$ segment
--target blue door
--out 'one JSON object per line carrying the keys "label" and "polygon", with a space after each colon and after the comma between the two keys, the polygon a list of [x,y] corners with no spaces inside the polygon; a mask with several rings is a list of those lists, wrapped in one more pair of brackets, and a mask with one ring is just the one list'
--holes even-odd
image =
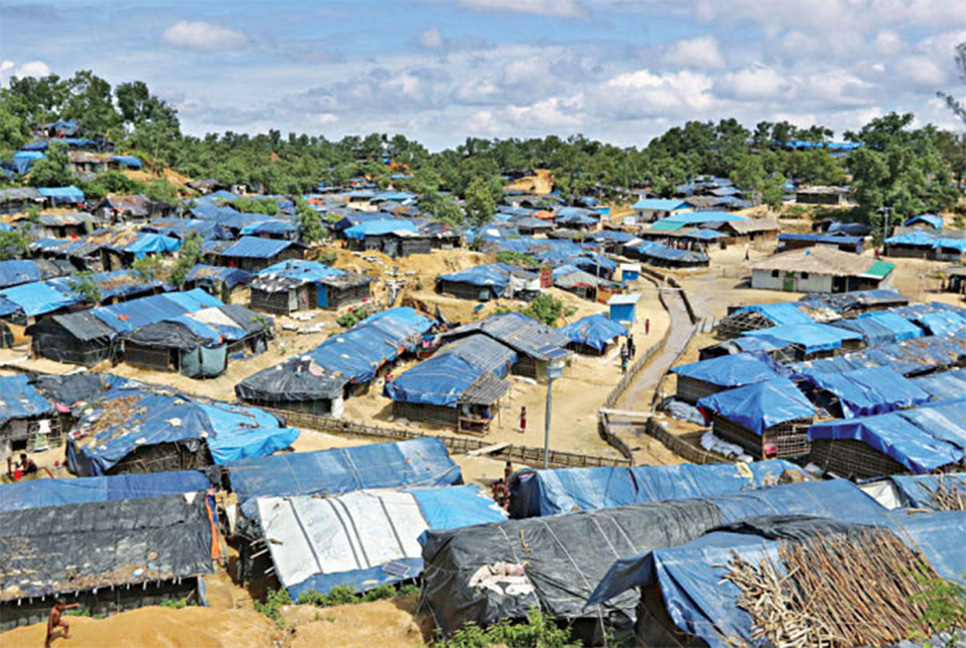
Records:
{"label": "blue door", "polygon": [[320,308],[327,308],[327,286],[323,284],[316,284],[317,288],[317,306]]}

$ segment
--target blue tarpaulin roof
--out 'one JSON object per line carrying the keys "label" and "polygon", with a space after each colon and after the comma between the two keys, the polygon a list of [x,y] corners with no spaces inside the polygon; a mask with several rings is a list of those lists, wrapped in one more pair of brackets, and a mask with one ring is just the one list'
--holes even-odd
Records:
{"label": "blue tarpaulin roof", "polygon": [[846,353],[835,357],[797,363],[790,366],[793,371],[800,372],[807,370],[827,372],[839,372],[866,367],[879,366],[888,366],[907,376],[954,365],[961,362],[966,355],[966,334],[954,334],[910,339],[857,352]]}
{"label": "blue tarpaulin roof", "polygon": [[376,236],[388,234],[394,232],[406,232],[417,233],[418,229],[415,224],[410,221],[404,220],[377,220],[360,223],[349,228],[344,231],[344,235],[348,238],[359,239],[364,239],[368,236]]}
{"label": "blue tarpaulin roof", "polygon": [[944,224],[943,218],[940,216],[932,214],[923,214],[916,216],[909,219],[902,225],[909,226],[919,223],[925,223],[934,229],[941,230]]}
{"label": "blue tarpaulin roof", "polygon": [[21,374],[10,376],[0,376],[0,425],[12,420],[51,414],[55,412],[54,406],[29,383],[28,376]]}
{"label": "blue tarpaulin roof", "polygon": [[[631,588],[657,584],[661,600],[674,624],[682,631],[715,648],[726,648],[735,644],[756,645],[761,641],[753,631],[753,619],[740,604],[741,593],[737,585],[723,578],[735,553],[756,566],[765,558],[780,566],[779,542],[756,535],[717,531],[677,547],[662,549],[618,560],[605,576],[589,600],[589,604],[600,604]],[[941,577],[963,583],[962,565],[966,562],[966,545],[961,540],[966,531],[966,518],[959,512],[942,511],[912,516],[900,511],[877,514],[854,509],[848,498],[837,498],[835,502],[842,507],[839,511],[832,510],[825,516],[830,520],[882,525],[894,529],[897,537],[923,552]]]}
{"label": "blue tarpaulin roof", "polygon": [[925,403],[930,400],[930,395],[919,387],[912,381],[890,368],[884,367],[874,367],[839,373],[805,373],[804,378],[811,384],[834,395],[838,400],[845,418],[850,418],[884,413]]}
{"label": "blue tarpaulin roof", "polygon": [[240,234],[245,235],[269,234],[282,235],[294,233],[298,230],[297,226],[287,221],[280,219],[267,219],[246,225],[241,229]]}
{"label": "blue tarpaulin roof", "polygon": [[396,358],[405,349],[414,349],[417,337],[430,329],[436,322],[421,315],[412,308],[404,307],[387,310],[364,319],[348,331],[329,338],[307,354],[321,367],[345,378],[347,382],[365,383],[372,379],[380,366]]}
{"label": "blue tarpaulin roof", "polygon": [[54,204],[71,203],[71,204],[84,203],[85,196],[82,190],[74,186],[63,187],[41,188],[37,189],[41,195],[47,198],[51,198]]}
{"label": "blue tarpaulin roof", "polygon": [[211,489],[211,485],[207,477],[199,471],[169,472],[78,478],[41,479],[0,485],[0,513],[17,510],[85,503],[132,499],[150,498]]}
{"label": "blue tarpaulin roof", "polygon": [[332,277],[346,274],[345,271],[314,261],[294,259],[280,262],[270,266],[259,273],[259,278],[266,278],[269,274],[298,280],[304,282],[315,282]]}
{"label": "blue tarpaulin roof", "polygon": [[230,257],[253,258],[270,258],[280,253],[296,243],[288,240],[269,239],[258,237],[245,236],[239,239],[238,241],[221,252],[221,256]]}
{"label": "blue tarpaulin roof", "polygon": [[671,372],[679,375],[724,387],[734,387],[752,384],[779,377],[783,374],[778,365],[766,356],[760,356],[747,353],[737,353],[674,367]]}
{"label": "blue tarpaulin roof", "polygon": [[944,371],[912,379],[915,385],[937,400],[954,399],[966,395],[966,368]]}
{"label": "blue tarpaulin roof", "polygon": [[886,238],[884,242],[888,245],[903,245],[919,247],[934,247],[937,237],[932,233],[920,230],[916,230]]}
{"label": "blue tarpaulin roof", "polygon": [[452,282],[465,283],[482,287],[490,287],[497,296],[501,296],[509,284],[511,273],[534,279],[539,277],[534,273],[528,272],[514,266],[503,263],[491,263],[456,272],[440,275],[439,279]]}
{"label": "blue tarpaulin roof", "polygon": [[32,260],[6,260],[0,262],[0,288],[4,288],[17,285],[39,281],[43,278],[43,274],[36,261]]}
{"label": "blue tarpaulin roof", "polygon": [[514,517],[530,517],[552,515],[581,510],[597,510],[658,501],[709,497],[760,488],[778,478],[784,471],[801,472],[800,468],[784,460],[767,460],[747,464],[748,473],[741,472],[735,464],[726,463],[703,465],[685,464],[666,466],[579,468],[534,471],[528,469],[517,472],[511,480],[511,509]]}
{"label": "blue tarpaulin roof", "polygon": [[143,164],[139,158],[129,155],[112,155],[110,158],[111,160],[132,168],[142,168]]}
{"label": "blue tarpaulin roof", "polygon": [[657,222],[668,222],[683,223],[687,225],[697,225],[705,223],[718,222],[747,221],[748,217],[743,216],[729,212],[719,211],[697,211],[693,212],[684,212],[673,215]]}
{"label": "blue tarpaulin roof", "polygon": [[810,324],[814,322],[803,310],[797,307],[795,303],[779,302],[780,303],[755,305],[744,307],[734,312],[733,315],[737,315],[749,312],[756,312],[766,317],[777,326],[800,324]]}
{"label": "blue tarpaulin roof", "polygon": [[118,333],[126,333],[140,327],[201,309],[224,305],[221,301],[199,288],[183,292],[149,296],[109,306],[98,307],[91,309],[92,314]]}
{"label": "blue tarpaulin roof", "polygon": [[926,312],[913,319],[923,324],[932,335],[944,335],[956,332],[966,327],[966,316],[957,311],[947,310],[942,311]]}
{"label": "blue tarpaulin roof", "polygon": [[939,475],[894,475],[887,478],[897,489],[905,506],[916,508],[935,508],[933,494],[941,485],[959,491],[963,497],[966,497],[966,473],[948,473]]}
{"label": "blue tarpaulin roof", "polygon": [[189,218],[181,219],[174,217],[158,218],[142,228],[142,231],[149,231],[168,235],[173,237],[182,238],[182,231],[186,237],[197,233],[204,239],[227,240],[233,240],[234,237],[229,229],[214,221]]}
{"label": "blue tarpaulin roof", "polygon": [[58,310],[76,303],[78,299],[71,291],[58,288],[48,282],[34,282],[3,289],[0,293],[0,297],[13,304],[17,305],[28,318]]}
{"label": "blue tarpaulin roof", "polygon": [[597,313],[580,319],[570,324],[559,328],[558,331],[569,338],[572,342],[588,346],[602,352],[607,343],[620,336],[628,336],[628,331],[624,325],[614,321],[602,314]]}
{"label": "blue tarpaulin roof", "polygon": [[426,404],[452,408],[459,404],[463,394],[484,372],[457,355],[451,353],[433,357],[418,364],[385,384],[383,395],[394,401],[416,404]]}
{"label": "blue tarpaulin roof", "polygon": [[888,311],[875,312],[863,314],[854,319],[846,319],[835,322],[831,325],[860,333],[865,339],[867,346],[877,346],[917,337],[921,337],[925,334],[923,330],[905,318]]}
{"label": "blue tarpaulin roof", "polygon": [[446,354],[454,354],[478,369],[489,372],[501,378],[505,377],[509,372],[511,366],[517,362],[518,356],[515,351],[488,336],[481,334],[477,334],[462,338],[445,346],[436,353],[434,357]]}
{"label": "blue tarpaulin roof", "polygon": [[[224,403],[197,401],[182,394],[154,393],[137,389],[122,388],[109,392],[92,402],[76,426],[79,430],[91,430],[91,436],[69,442],[67,452],[69,465],[74,473],[85,475],[102,475],[136,449],[147,446],[193,440],[205,440],[215,463],[222,464],[246,458],[267,456],[290,445],[299,437],[299,429],[281,427],[274,416],[255,408],[232,406]],[[117,409],[125,414],[118,418]]]}
{"label": "blue tarpaulin roof", "polygon": [[705,412],[713,412],[760,435],[767,429],[779,424],[798,419],[811,419],[814,414],[814,407],[809,401],[788,378],[781,377],[713,394],[700,399],[697,404],[699,409]]}
{"label": "blue tarpaulin roof", "polygon": [[818,234],[803,234],[781,233],[777,236],[779,241],[799,241],[838,245],[860,245],[864,239],[860,236],[838,236]]}
{"label": "blue tarpaulin roof", "polygon": [[927,473],[938,468],[962,462],[966,456],[966,397],[922,405],[914,409],[860,418],[825,422],[809,426],[808,437],[811,441],[827,439],[860,441],[897,461],[914,473]]}
{"label": "blue tarpaulin roof", "polygon": [[746,331],[743,335],[763,338],[772,342],[779,346],[790,344],[801,345],[807,353],[841,348],[843,340],[862,340],[862,334],[829,325],[814,323],[786,325],[750,331]]}
{"label": "blue tarpaulin roof", "polygon": [[250,283],[255,275],[241,269],[222,266],[214,266],[199,264],[192,268],[187,277],[187,281],[196,281],[201,282],[206,279],[216,279],[226,284],[229,289],[239,285],[246,285]]}
{"label": "blue tarpaulin roof", "polygon": [[136,240],[124,246],[122,249],[127,252],[133,253],[137,258],[141,258],[148,254],[158,254],[168,252],[177,251],[181,245],[181,241],[177,238],[151,233],[141,233]]}
{"label": "blue tarpaulin roof", "polygon": [[643,198],[632,205],[630,209],[638,210],[671,211],[681,209],[691,209],[690,204],[683,200],[675,199]]}
{"label": "blue tarpaulin roof", "polygon": [[258,496],[323,495],[335,495],[363,489],[394,488],[408,486],[442,486],[463,483],[460,468],[450,457],[444,443],[433,436],[399,442],[381,443],[311,452],[292,453],[230,462],[227,466],[231,488],[241,502]]}

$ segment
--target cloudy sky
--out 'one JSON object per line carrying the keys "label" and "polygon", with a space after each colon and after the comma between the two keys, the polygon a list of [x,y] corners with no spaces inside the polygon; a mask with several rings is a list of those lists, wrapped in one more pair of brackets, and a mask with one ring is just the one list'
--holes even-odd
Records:
{"label": "cloudy sky", "polygon": [[750,127],[759,120],[789,120],[804,127],[819,122],[842,132],[889,110],[914,111],[920,120],[948,127],[955,124],[934,95],[937,89],[966,94],[954,68],[953,46],[966,39],[966,7],[961,0],[675,0],[345,0],[340,2],[227,0],[184,2],[71,1],[38,3],[4,0],[0,12],[0,83],[15,75],[70,74],[86,68],[114,83],[140,79],[179,108],[185,131],[200,135],[210,131],[262,132],[270,128],[324,135],[331,139],[372,132],[405,133],[435,149],[460,143],[468,136],[503,137],[577,133],[623,145],[643,145],[670,126],[692,120],[734,116]]}

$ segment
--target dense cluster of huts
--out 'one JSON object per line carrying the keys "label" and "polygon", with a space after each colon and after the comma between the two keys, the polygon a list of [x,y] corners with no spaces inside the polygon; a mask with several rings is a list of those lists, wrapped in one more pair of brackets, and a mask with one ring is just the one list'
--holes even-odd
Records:
{"label": "dense cluster of huts", "polygon": [[[502,298],[531,301],[552,285],[610,308],[555,329],[515,311],[457,325],[410,307],[366,310],[367,316],[314,347],[238,381],[231,404],[93,371],[60,376],[0,375],[0,457],[61,447],[72,478],[23,479],[0,487],[0,631],[43,620],[57,597],[100,615],[178,599],[206,603],[205,580],[234,548],[233,580],[284,588],[294,599],[344,586],[358,591],[405,582],[421,582],[424,603],[445,638],[466,625],[525,620],[534,607],[550,614],[586,644],[729,645],[760,642],[763,635],[729,566],[737,559],[784,561],[786,543],[818,535],[850,542],[871,527],[913,551],[940,577],[961,582],[966,564],[966,474],[966,369],[966,308],[914,303],[889,289],[893,264],[861,256],[864,235],[846,227],[811,235],[780,236],[778,222],[735,214],[749,203],[727,178],[702,178],[676,188],[675,198],[642,197],[619,227],[596,199],[510,193],[490,224],[464,232],[421,213],[415,195],[369,187],[363,179],[301,197],[326,218],[332,238],[361,255],[377,251],[395,258],[468,244],[527,263],[497,262],[439,275],[437,291],[480,303]],[[108,360],[205,379],[224,374],[229,360],[262,353],[275,333],[274,316],[318,309],[339,310],[369,302],[373,278],[306,258],[290,197],[274,196],[279,215],[242,213],[229,204],[240,194],[203,180],[190,185],[202,194],[185,209],[135,196],[110,195],[91,204],[76,187],[0,190],[0,227],[31,233],[30,257],[0,262],[0,346],[29,344],[34,355],[89,368]],[[544,382],[574,354],[609,354],[638,318],[632,284],[648,266],[680,268],[706,267],[710,249],[777,239],[784,251],[752,267],[752,287],[812,293],[796,302],[739,307],[717,323],[718,342],[700,350],[700,361],[675,367],[676,394],[663,409],[700,427],[709,447],[744,460],[738,463],[516,471],[509,479],[506,505],[464,482],[460,468],[437,437],[311,452],[290,451],[301,432],[287,423],[287,412],[342,418],[346,401],[377,385],[392,402],[393,418],[430,423],[464,433],[486,435],[514,376]],[[81,180],[108,168],[140,168],[140,161],[62,121],[46,134],[60,137]],[[173,257],[192,234],[201,237],[204,257],[179,288],[130,268],[137,258]],[[959,244],[922,216],[884,244],[889,254],[914,243],[938,260]],[[23,174],[45,153],[45,138],[16,153],[8,171]],[[838,202],[842,192],[798,189],[798,202]],[[76,277],[79,271],[99,288],[98,305]],[[46,208],[37,219],[23,216],[31,206]],[[400,361],[421,360],[398,374]]]}

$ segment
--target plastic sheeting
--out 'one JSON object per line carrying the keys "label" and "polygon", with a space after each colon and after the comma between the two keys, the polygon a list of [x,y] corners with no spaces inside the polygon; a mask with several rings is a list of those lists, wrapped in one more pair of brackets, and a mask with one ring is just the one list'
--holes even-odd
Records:
{"label": "plastic sheeting", "polygon": [[12,420],[49,416],[56,414],[54,406],[30,383],[28,376],[20,374],[9,376],[0,376],[0,425]]}
{"label": "plastic sheeting", "polygon": [[[265,456],[291,445],[299,436],[298,429],[281,427],[276,418],[258,409],[233,406],[223,403],[197,401],[184,395],[123,388],[109,392],[92,403],[84,412],[72,432],[93,432],[93,436],[85,436],[67,443],[68,464],[75,474],[100,476],[138,448],[167,443],[206,443],[215,463],[224,464],[245,458]],[[101,417],[109,417],[108,423],[100,424]]]}
{"label": "plastic sheeting", "polygon": [[510,288],[512,275],[524,278],[528,283],[539,280],[538,275],[505,263],[494,263],[474,267],[462,271],[440,275],[439,279],[456,283],[465,283],[476,286],[490,288],[496,296],[502,296]]}
{"label": "plastic sheeting", "polygon": [[903,506],[914,508],[935,508],[933,493],[942,484],[945,488],[949,488],[959,491],[966,499],[966,473],[949,473],[941,475],[895,475],[882,480],[893,486]]}
{"label": "plastic sheeting", "polygon": [[797,363],[789,366],[794,372],[801,373],[806,371],[821,372],[839,372],[868,367],[881,366],[890,367],[907,376],[923,373],[961,363],[966,354],[966,335],[955,334],[947,336],[929,336],[907,340],[858,352],[851,352],[835,357]]}
{"label": "plastic sheeting", "polygon": [[[617,562],[600,584],[592,600],[603,601],[630,588],[646,587],[657,582],[666,609],[678,629],[701,640],[710,646],[724,648],[737,642],[753,645],[759,642],[752,636],[752,618],[738,603],[739,587],[722,578],[733,551],[755,565],[767,557],[778,564],[778,542],[755,534],[718,531],[676,548],[663,549]],[[774,526],[779,533],[792,522],[805,530],[808,526],[827,527],[839,520],[861,523],[875,523],[892,528],[899,538],[922,550],[942,577],[963,583],[962,565],[966,563],[966,545],[961,540],[966,531],[966,519],[961,512],[940,512],[910,516],[902,512],[882,513],[878,520],[852,516],[850,511],[841,511],[830,519],[816,519],[799,521],[776,520]],[[768,517],[761,520],[767,525]]]}
{"label": "plastic sheeting", "polygon": [[794,344],[803,346],[805,353],[813,353],[818,351],[840,349],[845,340],[862,340],[863,336],[858,333],[829,325],[814,323],[785,325],[757,330],[747,331],[742,335],[763,338],[779,346]]}
{"label": "plastic sheeting", "polygon": [[737,387],[756,383],[780,377],[785,373],[779,365],[766,356],[747,353],[736,353],[671,368],[672,373],[723,387]]}
{"label": "plastic sheeting", "polygon": [[924,405],[914,409],[867,417],[818,423],[809,427],[808,440],[852,440],[859,441],[894,459],[914,473],[921,474],[943,467],[959,463],[966,459],[966,397],[955,400],[941,401]]}
{"label": "plastic sheeting", "polygon": [[99,319],[118,333],[127,333],[143,326],[194,311],[223,305],[221,301],[197,287],[190,291],[150,296],[113,305],[93,308],[91,312]]}
{"label": "plastic sheeting", "polygon": [[838,400],[845,418],[885,413],[901,408],[905,408],[929,402],[930,395],[904,376],[887,367],[874,367],[839,373],[806,373],[802,376],[811,384],[834,395]]}
{"label": "plastic sheeting", "polygon": [[628,335],[627,329],[624,325],[614,321],[602,314],[597,313],[580,319],[570,324],[559,328],[558,331],[569,338],[572,342],[591,347],[602,353],[607,344],[619,337]]}
{"label": "plastic sheeting", "polygon": [[224,283],[229,290],[238,285],[245,285],[250,284],[254,276],[250,273],[240,269],[227,267],[198,264],[192,268],[187,277],[186,281],[190,282],[194,282],[200,285],[214,284],[218,282]]}
{"label": "plastic sheeting", "polygon": [[456,486],[445,488],[416,489],[403,491],[357,491],[326,498],[299,496],[283,498],[256,498],[262,530],[280,581],[296,601],[303,592],[314,591],[325,594],[337,585],[363,591],[385,584],[418,577],[423,566],[418,539],[423,532],[433,529],[443,530],[506,520],[506,515],[491,499],[474,486]]}
{"label": "plastic sheeting", "polygon": [[[408,486],[444,486],[463,483],[459,466],[452,461],[443,442],[435,438],[427,437],[395,443],[382,443],[312,452],[303,452],[230,462],[226,465],[232,490],[242,502],[260,496],[324,495],[329,496],[362,489],[393,488]],[[243,510],[254,511],[254,507],[246,506]]]}
{"label": "plastic sheeting", "polygon": [[217,547],[215,529],[209,517],[209,501],[203,496],[172,495],[164,497],[93,502],[38,509],[27,509],[0,514],[0,553],[4,558],[0,571],[0,590],[4,601],[29,597],[36,597],[103,586],[116,586],[213,573],[212,548]]}
{"label": "plastic sheeting", "polygon": [[245,236],[221,252],[221,256],[226,257],[251,258],[271,258],[297,243],[287,240],[269,239],[249,236]]}
{"label": "plastic sheeting", "polygon": [[511,366],[517,362],[518,356],[516,352],[486,335],[478,334],[460,339],[445,346],[435,353],[434,357],[450,354],[457,356],[479,370],[489,372],[500,378],[504,378],[510,371]]}
{"label": "plastic sheeting", "polygon": [[[424,596],[442,632],[447,635],[469,621],[485,626],[504,619],[525,618],[529,608],[534,605],[566,622],[584,621],[599,634],[601,620],[618,641],[632,630],[636,615],[637,591],[628,591],[598,606],[586,606],[590,596],[614,561],[658,549],[683,544],[720,525],[764,512],[833,515],[848,509],[857,515],[872,516],[883,509],[849,482],[839,480],[832,482],[801,483],[705,499],[642,504],[594,512],[580,512],[470,527],[448,532],[428,532],[424,538]],[[469,582],[479,569],[497,563],[521,564],[532,592],[497,582],[498,590],[474,586]],[[579,638],[590,644],[594,637],[583,635]]]}
{"label": "plastic sheeting", "polygon": [[0,486],[0,513],[18,510],[94,502],[149,498],[189,492],[206,491],[212,486],[204,473],[196,471],[177,471],[171,472],[79,478],[43,479],[17,482]]}
{"label": "plastic sheeting", "polygon": [[936,400],[956,399],[966,395],[966,368],[936,373],[921,377],[912,379],[913,383],[919,388],[926,392]]}
{"label": "plastic sheeting", "polygon": [[416,365],[384,385],[383,395],[394,401],[418,404],[425,404],[453,408],[460,403],[462,394],[485,372],[455,354],[446,354],[441,356],[435,356]]}
{"label": "plastic sheeting", "polygon": [[886,311],[862,314],[854,319],[847,319],[835,322],[831,325],[861,333],[868,347],[877,346],[918,337],[925,335],[923,329],[904,318],[894,313]]}
{"label": "plastic sheeting", "polygon": [[510,512],[514,518],[545,516],[582,510],[597,510],[658,501],[707,497],[761,488],[767,484],[774,484],[785,470],[801,474],[801,469],[789,462],[782,460],[768,460],[741,465],[727,463],[704,465],[683,464],[670,466],[611,467],[544,470],[537,471],[529,469],[518,471],[512,476],[509,485],[511,495]]}
{"label": "plastic sheeting", "polygon": [[404,232],[417,233],[418,229],[415,224],[410,221],[404,220],[372,220],[374,221],[363,222],[348,228],[344,230],[344,237],[352,239],[364,239],[368,236],[377,236],[389,234],[395,232]]}
{"label": "plastic sheeting", "polygon": [[749,312],[759,313],[774,323],[775,326],[782,326],[800,324],[810,324],[814,322],[807,314],[793,303],[780,302],[778,303],[747,306],[736,311],[731,315],[738,315]]}
{"label": "plastic sheeting", "polygon": [[813,405],[788,378],[778,378],[713,394],[700,399],[697,404],[699,409],[704,413],[713,412],[760,435],[767,429],[779,424],[798,419],[812,419],[815,411]]}

